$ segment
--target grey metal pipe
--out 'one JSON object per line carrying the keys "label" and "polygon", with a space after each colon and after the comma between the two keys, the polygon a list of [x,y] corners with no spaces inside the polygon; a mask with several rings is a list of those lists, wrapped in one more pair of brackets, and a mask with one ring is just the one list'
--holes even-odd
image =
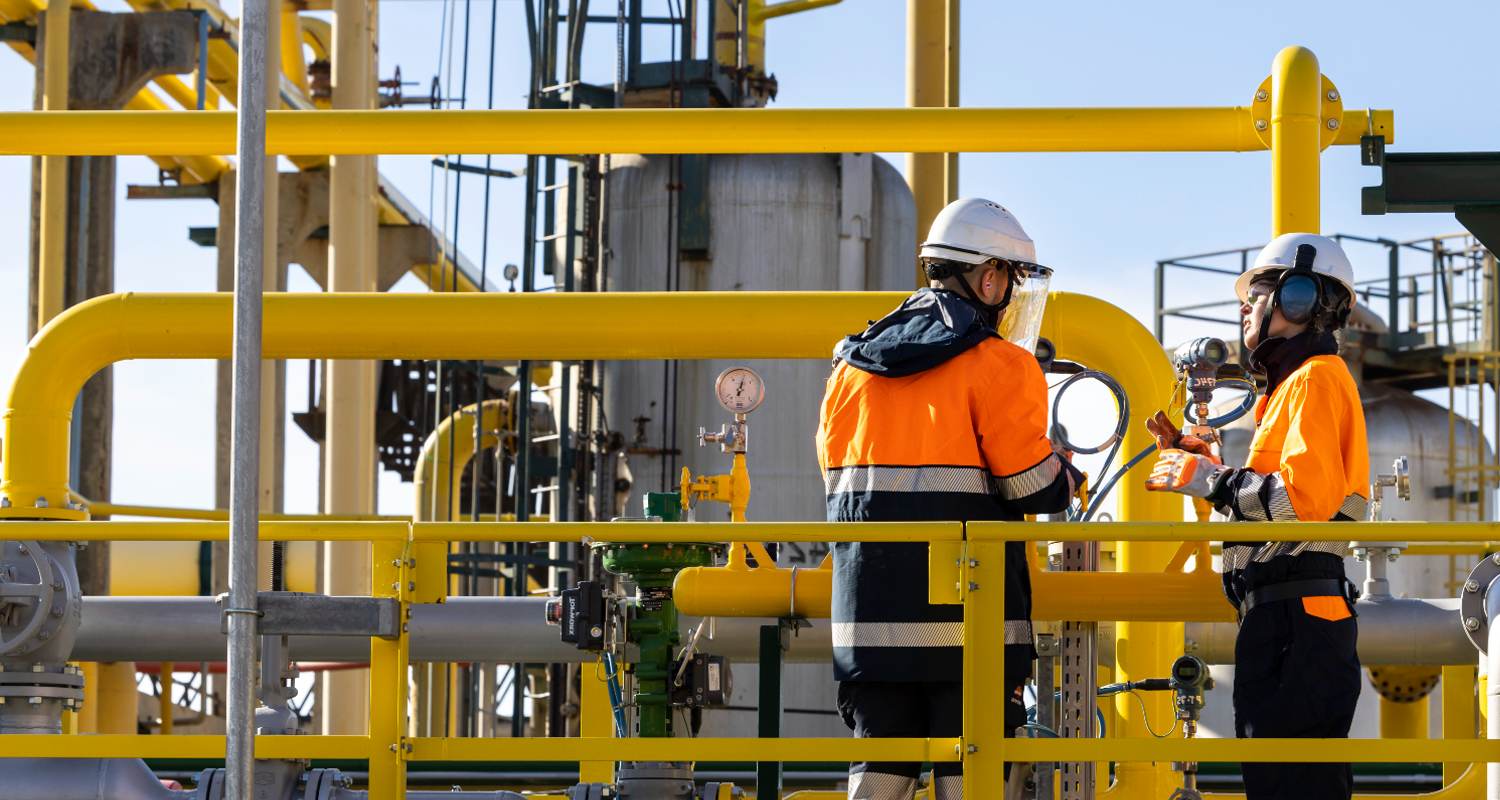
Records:
{"label": "grey metal pipe", "polygon": [[0,796],[8,800],[193,800],[195,792],[166,789],[141,759],[98,759],[0,758]]}
{"label": "grey metal pipe", "polygon": [[[1358,650],[1360,661],[1367,665],[1393,664],[1434,666],[1473,664],[1474,649],[1464,633],[1457,598],[1418,599],[1387,597],[1376,601],[1361,601],[1356,604],[1359,631]],[[1230,664],[1234,662],[1234,646],[1238,628],[1234,623],[1187,623],[1185,636],[1188,651],[1211,664]]]}
{"label": "grey metal pipe", "polygon": [[248,0],[241,7],[237,128],[236,237],[232,369],[229,602],[223,612],[228,615],[226,758],[226,796],[228,800],[253,800],[257,578],[262,347],[262,310],[266,174],[267,44],[270,0]]}
{"label": "grey metal pipe", "polygon": [[[455,661],[552,663],[593,661],[594,656],[559,642],[558,629],[544,623],[544,598],[520,597],[469,598],[454,597],[442,604],[419,604],[411,606],[410,643],[412,661]],[[216,661],[222,658],[225,644],[217,602],[209,597],[89,597],[84,598],[82,622],[71,657],[84,661]],[[772,619],[717,619],[712,640],[703,640],[702,649],[737,661],[753,662],[758,658],[759,626],[776,623]],[[367,662],[368,640],[357,637],[290,637],[290,657],[302,661]],[[830,627],[821,620],[792,638],[787,658],[793,662],[830,662],[831,658]],[[683,618],[684,630],[699,623],[696,618]]]}
{"label": "grey metal pipe", "polygon": [[[1486,737],[1491,740],[1500,739],[1500,693],[1500,579],[1489,585],[1486,591],[1486,615],[1489,623],[1488,628],[1487,655],[1481,658],[1488,680],[1486,703],[1488,711]],[[1500,762],[1492,762],[1487,765],[1487,797],[1491,800],[1500,800]]]}

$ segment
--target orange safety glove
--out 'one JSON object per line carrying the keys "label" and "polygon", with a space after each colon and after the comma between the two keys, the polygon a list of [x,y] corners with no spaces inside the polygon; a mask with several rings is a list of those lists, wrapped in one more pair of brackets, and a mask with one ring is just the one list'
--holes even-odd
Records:
{"label": "orange safety glove", "polygon": [[1195,436],[1182,434],[1180,430],[1169,418],[1165,412],[1159,410],[1151,417],[1147,419],[1145,424],[1148,431],[1156,439],[1158,450],[1164,452],[1171,449],[1177,449],[1205,456],[1213,457],[1210,444]]}
{"label": "orange safety glove", "polygon": [[1208,498],[1217,486],[1222,475],[1231,471],[1229,467],[1224,466],[1214,457],[1193,453],[1178,449],[1169,449],[1162,452],[1146,482],[1146,489],[1150,491],[1170,491],[1202,498]]}

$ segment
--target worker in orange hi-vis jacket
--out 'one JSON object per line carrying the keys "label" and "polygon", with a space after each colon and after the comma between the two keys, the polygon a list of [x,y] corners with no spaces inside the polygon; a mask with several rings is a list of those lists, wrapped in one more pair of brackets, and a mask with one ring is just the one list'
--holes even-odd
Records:
{"label": "worker in orange hi-vis jacket", "polygon": [[[989,200],[961,199],[937,216],[919,255],[930,283],[885,317],[838,344],[816,435],[830,521],[1021,520],[1024,515],[1065,511],[1082,476],[1047,438],[1047,384],[1032,350],[1051,271],[1036,264],[1033,243],[1010,212]],[[840,713],[858,737],[959,737],[962,733],[962,606],[928,604],[926,543],[837,543],[831,625]],[[1012,731],[1026,722],[1020,693],[1035,657],[1030,621],[1030,587],[1023,544],[1007,544],[1006,616],[1005,651],[1006,728]],[[916,787],[920,764],[867,762],[850,765],[849,799],[910,800]],[[961,765],[936,764],[932,790],[935,800],[956,800],[962,796]],[[1028,323],[1027,349],[1001,337],[997,330],[1004,317]]]}
{"label": "worker in orange hi-vis jacket", "polygon": [[[1206,499],[1233,521],[1354,521],[1366,518],[1369,463],[1364,417],[1357,387],[1339,352],[1334,333],[1346,323],[1353,300],[1353,270],[1340,245],[1325,236],[1295,233],[1275,238],[1237,282],[1249,367],[1266,376],[1267,390],[1255,409],[1256,428],[1245,469],[1224,467],[1201,439],[1182,435],[1163,413],[1147,423],[1162,452],[1147,483],[1148,489],[1174,491]],[[1223,577],[1226,596],[1240,611],[1233,699],[1237,733],[1241,738],[1347,737],[1361,685],[1353,602],[1357,595],[1343,568],[1346,542],[1224,541]],[[1244,764],[1242,768],[1248,800],[1347,800],[1353,791],[1349,764]]]}

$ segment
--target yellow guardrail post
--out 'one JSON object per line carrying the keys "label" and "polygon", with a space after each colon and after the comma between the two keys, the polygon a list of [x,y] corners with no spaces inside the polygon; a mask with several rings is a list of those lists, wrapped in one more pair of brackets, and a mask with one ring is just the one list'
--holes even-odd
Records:
{"label": "yellow guardrail post", "polygon": [[969,538],[961,570],[961,593],[964,599],[963,698],[964,796],[977,798],[998,796],[1004,785],[1005,732],[1003,708],[1008,699],[995,689],[1004,674],[1004,658],[1005,582],[1005,543],[999,540]]}
{"label": "yellow guardrail post", "polygon": [[410,542],[405,540],[386,540],[372,543],[371,594],[378,597],[394,597],[398,599],[400,623],[396,639],[370,638],[370,659],[368,740],[369,744],[369,795],[371,800],[399,800],[406,795],[406,763],[411,746],[407,736],[408,676],[408,604],[414,586]]}
{"label": "yellow guardrail post", "polygon": [[[614,736],[613,710],[606,679],[603,674],[603,664],[597,661],[593,665],[586,663],[581,666],[580,687],[580,735],[585,737],[608,738]],[[580,761],[580,783],[613,783],[615,775],[615,762],[611,760]],[[520,685],[517,681],[517,692]]]}

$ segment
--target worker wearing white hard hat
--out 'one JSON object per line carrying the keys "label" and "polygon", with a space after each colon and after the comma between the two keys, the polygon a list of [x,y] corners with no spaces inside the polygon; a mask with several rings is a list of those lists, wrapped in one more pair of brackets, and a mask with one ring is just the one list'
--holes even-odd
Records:
{"label": "worker wearing white hard hat", "polygon": [[[1147,423],[1162,452],[1146,487],[1205,498],[1232,521],[1358,521],[1366,518],[1369,466],[1364,416],[1356,384],[1341,357],[1335,333],[1347,322],[1355,292],[1351,263],[1337,242],[1321,235],[1294,233],[1279,236],[1262,250],[1253,267],[1236,280],[1248,367],[1266,376],[1266,392],[1256,407],[1256,429],[1245,468],[1223,465],[1204,441],[1181,434],[1162,412]],[[1340,738],[1348,735],[1361,685],[1353,604],[1357,594],[1344,572],[1345,542],[1224,541],[1223,588],[1240,615],[1233,700],[1237,735],[1243,738]],[[1352,794],[1352,771],[1348,763],[1304,764],[1242,764],[1247,800],[1347,800]],[[1240,536],[1254,539],[1253,527]]]}
{"label": "worker wearing white hard hat", "polygon": [[[1035,246],[1010,211],[991,201],[965,198],[940,212],[918,256],[930,283],[888,315],[838,344],[815,439],[824,477],[829,521],[1012,521],[1065,510],[1083,477],[1047,438],[1047,385],[1034,353],[1050,271],[1036,264]],[[962,736],[963,607],[929,603],[926,543],[853,542],[835,544],[831,630],[841,715],[858,737],[948,738]],[[1030,619],[1030,592],[1024,545],[1007,543],[1004,630],[985,631],[1005,643],[1004,707],[991,710],[1004,715],[1007,734],[1027,722],[1021,691],[1035,657]],[[850,800],[909,800],[916,790],[920,763],[863,762],[850,765]],[[934,800],[959,800],[963,794],[960,763],[935,764],[931,790]],[[1020,782],[1019,770],[1009,779],[1006,797]]]}

